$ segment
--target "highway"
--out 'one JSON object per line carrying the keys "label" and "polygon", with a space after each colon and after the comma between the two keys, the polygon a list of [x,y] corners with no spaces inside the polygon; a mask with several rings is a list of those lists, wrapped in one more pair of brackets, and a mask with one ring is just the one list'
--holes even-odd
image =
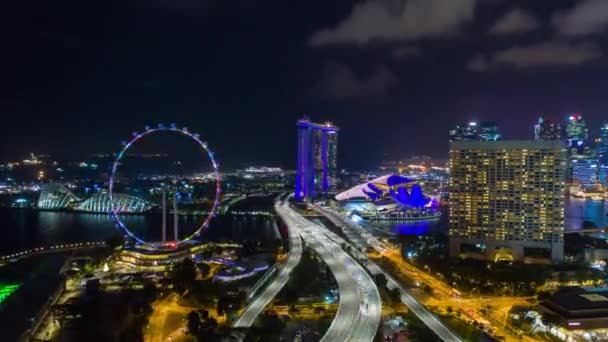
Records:
{"label": "highway", "polygon": [[[248,305],[241,316],[233,325],[233,327],[240,328],[250,327],[254,322],[258,316],[264,309],[276,296],[285,285],[289,279],[290,274],[300,261],[303,249],[298,225],[289,224],[287,221],[289,227],[290,247],[288,258],[284,266],[280,269],[279,273],[265,289],[253,300]],[[285,219],[288,211],[285,204],[281,204],[277,201],[274,206],[278,214]]]}
{"label": "highway", "polygon": [[338,311],[326,333],[321,340],[325,342],[341,341],[373,341],[379,325],[381,316],[381,300],[380,295],[373,279],[357,261],[341,249],[337,236],[319,225],[309,221],[289,207],[288,203],[277,202],[274,207],[289,228],[291,246],[287,262],[278,275],[257,297],[250,302],[239,319],[234,323],[232,327],[250,327],[258,316],[280,291],[288,281],[290,273],[300,261],[302,250],[302,244],[301,239],[318,254],[329,267],[338,284],[340,296]]}
{"label": "highway", "polygon": [[[372,247],[381,253],[385,253],[387,249],[380,241],[359,226],[346,220],[340,215],[330,210],[317,207],[317,211],[329,219],[332,223],[341,228],[347,237],[354,246],[354,253],[356,257],[364,262],[369,271],[373,274],[383,273],[387,279],[387,287],[390,289],[399,289],[401,296],[401,301],[428,327],[443,341],[463,341],[454,333],[441,321],[433,314],[422,305],[401,286],[390,274],[386,272],[369,259],[364,251],[369,247]],[[349,242],[340,242],[344,244]]]}
{"label": "highway", "polygon": [[314,249],[328,266],[337,281],[340,295],[339,308],[333,321],[321,341],[373,341],[379,325],[381,316],[381,300],[380,295],[373,279],[357,261],[340,248],[340,244],[336,242],[337,236],[319,225],[309,221],[289,207],[285,207],[287,211],[285,219],[290,228],[293,226],[297,228],[307,245]]}

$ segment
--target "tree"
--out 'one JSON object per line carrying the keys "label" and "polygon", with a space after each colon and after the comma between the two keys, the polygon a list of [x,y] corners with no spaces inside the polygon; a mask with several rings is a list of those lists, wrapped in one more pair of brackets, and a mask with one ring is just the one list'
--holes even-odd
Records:
{"label": "tree", "polygon": [[425,293],[430,294],[428,295],[432,295],[434,292],[432,288],[428,285],[425,285],[423,289]]}
{"label": "tree", "polygon": [[183,261],[175,263],[171,269],[169,277],[173,284],[175,289],[181,292],[192,289],[195,286],[196,272],[194,264],[191,259],[185,258]]}
{"label": "tree", "polygon": [[210,266],[205,263],[201,263],[197,265],[200,272],[202,276],[202,277],[206,277],[209,274],[210,270]]}
{"label": "tree", "polygon": [[375,282],[378,287],[385,288],[387,284],[387,279],[385,275],[381,273],[380,273],[375,276]]}
{"label": "tree", "polygon": [[578,283],[581,284],[586,280],[589,278],[589,273],[586,269],[582,267],[578,267],[575,272],[575,278]]}
{"label": "tree", "polygon": [[105,241],[107,246],[111,248],[115,249],[124,245],[125,241],[124,236],[120,234],[114,234],[111,236]]}
{"label": "tree", "polygon": [[154,301],[156,299],[157,295],[157,290],[155,285],[153,281],[147,279],[143,281],[143,294],[145,299],[150,301]]}
{"label": "tree", "polygon": [[389,294],[392,301],[397,302],[399,302],[401,299],[401,293],[399,289],[397,288],[393,288],[395,289],[390,290]]}
{"label": "tree", "polygon": [[195,311],[191,311],[187,316],[187,325],[188,333],[195,336],[198,335],[201,328],[201,321],[199,313]]}

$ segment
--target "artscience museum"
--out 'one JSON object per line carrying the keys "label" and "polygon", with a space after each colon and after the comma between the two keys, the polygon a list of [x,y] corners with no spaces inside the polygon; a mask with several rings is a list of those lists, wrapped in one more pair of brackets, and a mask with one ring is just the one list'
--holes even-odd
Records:
{"label": "artscience museum", "polygon": [[425,194],[422,189],[422,186],[415,180],[396,175],[386,175],[358,185],[346,191],[340,193],[334,197],[343,208],[370,220],[421,220],[438,218],[440,214],[437,210],[438,200]]}

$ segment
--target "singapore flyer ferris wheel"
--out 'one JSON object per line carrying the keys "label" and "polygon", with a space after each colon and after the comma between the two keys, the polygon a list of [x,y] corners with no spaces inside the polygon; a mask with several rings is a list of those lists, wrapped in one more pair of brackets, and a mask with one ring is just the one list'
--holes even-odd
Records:
{"label": "singapore flyer ferris wheel", "polygon": [[[203,230],[207,229],[211,220],[215,215],[220,205],[221,191],[221,181],[219,169],[219,165],[216,160],[214,154],[209,148],[207,143],[201,139],[199,134],[190,132],[188,128],[178,128],[175,124],[167,125],[160,124],[156,127],[146,126],[144,131],[140,133],[133,132],[131,139],[123,143],[121,151],[117,154],[113,163],[109,180],[108,191],[108,196],[111,208],[110,213],[116,224],[116,228],[139,244],[146,245],[153,248],[159,247],[159,244],[148,242],[134,234],[127,226],[120,216],[122,212],[119,201],[115,201],[115,187],[117,180],[117,171],[126,152],[135,145],[139,141],[148,136],[161,132],[170,132],[185,136],[193,140],[208,157],[212,167],[212,171],[210,173],[215,184],[215,192],[209,212],[205,219],[195,228],[194,232],[182,239],[178,238],[177,223],[177,192],[174,197],[175,233],[175,240],[171,245],[177,247],[191,240],[200,235]],[[166,240],[165,223],[165,194],[163,191],[163,240]]]}

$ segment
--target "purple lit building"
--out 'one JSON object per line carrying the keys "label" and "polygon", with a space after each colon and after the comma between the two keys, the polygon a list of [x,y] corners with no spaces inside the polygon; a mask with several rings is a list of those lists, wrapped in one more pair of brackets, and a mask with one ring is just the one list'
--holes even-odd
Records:
{"label": "purple lit building", "polygon": [[298,150],[296,174],[295,196],[297,200],[312,200],[316,195],[331,193],[335,191],[336,184],[337,162],[337,145],[339,128],[335,127],[329,121],[324,124],[313,123],[307,118],[303,118],[297,122],[298,140]]}

